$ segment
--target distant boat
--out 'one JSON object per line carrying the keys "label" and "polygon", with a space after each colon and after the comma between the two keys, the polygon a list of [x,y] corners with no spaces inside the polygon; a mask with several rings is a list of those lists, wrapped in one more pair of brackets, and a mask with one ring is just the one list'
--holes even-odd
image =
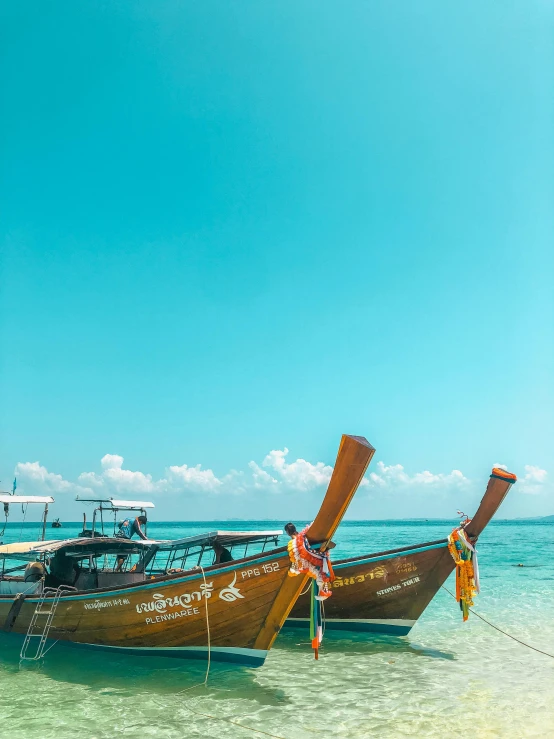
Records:
{"label": "distant boat", "polygon": [[51,524],[52,528],[62,528],[62,524],[59,519],[60,518],[56,518]]}
{"label": "distant boat", "polygon": [[[325,605],[325,629],[351,632],[370,632],[402,636],[408,633],[454,569],[455,563],[449,551],[447,538],[381,552],[368,554],[334,562],[333,567],[336,577],[332,584],[333,596]],[[471,541],[476,541],[498,509],[517,477],[501,469],[494,468],[477,512],[472,519],[462,524]],[[286,622],[286,626],[300,626],[309,623],[310,593],[300,596]]]}

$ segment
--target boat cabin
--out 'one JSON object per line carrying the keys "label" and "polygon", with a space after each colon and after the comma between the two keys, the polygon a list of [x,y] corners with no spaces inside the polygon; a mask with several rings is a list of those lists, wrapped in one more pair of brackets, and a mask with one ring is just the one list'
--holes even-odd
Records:
{"label": "boat cabin", "polygon": [[215,531],[175,540],[158,541],[152,540],[131,540],[104,536],[0,545],[0,595],[23,593],[31,594],[41,592],[43,587],[56,588],[62,585],[81,591],[86,591],[130,585],[150,579],[211,566],[217,557],[213,547],[221,544],[234,560],[265,551],[268,545],[277,546],[281,531],[258,531],[248,532]]}
{"label": "boat cabin", "polygon": [[76,499],[81,502],[95,504],[91,527],[87,528],[85,515],[82,530],[77,538],[44,541],[48,505],[55,501],[50,497],[1,495],[0,499],[5,505],[39,503],[45,506],[42,522],[42,532],[37,541],[0,544],[0,595],[29,594],[41,592],[43,588],[56,588],[63,586],[83,591],[125,586],[175,573],[208,567],[218,562],[231,561],[264,552],[269,545],[278,546],[281,530],[244,532],[214,531],[175,540],[150,540],[121,538],[117,535],[119,530],[118,520],[122,514],[142,514],[155,507],[152,502],[112,499]]}

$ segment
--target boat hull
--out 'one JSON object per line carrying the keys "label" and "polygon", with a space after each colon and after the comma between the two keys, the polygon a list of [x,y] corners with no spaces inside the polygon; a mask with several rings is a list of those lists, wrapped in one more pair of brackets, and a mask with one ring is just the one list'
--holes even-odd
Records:
{"label": "boat hull", "polygon": [[[268,650],[256,643],[277,595],[288,577],[289,559],[285,548],[268,555],[252,557],[229,565],[176,575],[129,586],[64,595],[58,603],[48,637],[78,646],[135,654],[200,659],[206,659],[209,652],[211,660],[258,666],[262,665]],[[0,600],[0,625],[4,624],[4,630],[25,635],[38,602],[37,596],[26,598],[13,624],[6,629],[14,601],[13,597],[3,596]],[[47,615],[41,615],[35,628],[34,633],[40,633]],[[46,600],[40,610],[46,611],[50,608]]]}
{"label": "boat hull", "polygon": [[[448,550],[446,539],[337,562],[334,567],[336,578],[332,585],[332,597],[325,602],[325,630],[389,634],[403,637],[408,633],[455,567],[454,562]],[[287,627],[303,625],[309,623],[309,592],[299,598],[286,622]]]}
{"label": "boat hull", "polygon": [[[120,656],[179,659],[207,661],[209,656],[211,662],[220,662],[239,666],[256,668],[263,665],[269,650],[260,650],[252,648],[224,647],[166,647],[123,647],[64,641],[64,645],[70,648],[85,651],[98,651]],[[0,639],[13,640],[19,651],[25,637],[21,634],[11,634],[5,635],[0,632]],[[48,652],[50,648],[60,642],[49,638],[46,643],[44,653]]]}

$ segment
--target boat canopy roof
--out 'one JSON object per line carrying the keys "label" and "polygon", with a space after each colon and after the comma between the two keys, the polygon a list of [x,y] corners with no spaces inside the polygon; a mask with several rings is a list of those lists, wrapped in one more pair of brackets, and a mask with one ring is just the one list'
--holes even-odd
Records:
{"label": "boat canopy roof", "polygon": [[237,532],[231,531],[215,531],[175,540],[131,540],[113,537],[78,538],[47,541],[23,542],[0,545],[0,560],[8,558],[31,560],[42,554],[51,554],[64,549],[67,555],[77,557],[84,557],[92,554],[137,553],[152,548],[156,551],[167,551],[184,550],[211,546],[217,542],[224,546],[272,541],[278,546],[278,538],[281,534],[280,530],[266,531]]}
{"label": "boat canopy roof", "polygon": [[155,507],[154,503],[145,501],[137,501],[117,500],[112,498],[106,499],[87,499],[77,496],[76,501],[88,503],[106,504],[115,510],[126,509],[132,510],[137,509],[150,509]]}
{"label": "boat canopy roof", "polygon": [[50,496],[41,496],[15,495],[4,493],[0,493],[0,503],[21,503],[19,504],[33,503],[45,505],[47,504],[54,503],[54,498]]}

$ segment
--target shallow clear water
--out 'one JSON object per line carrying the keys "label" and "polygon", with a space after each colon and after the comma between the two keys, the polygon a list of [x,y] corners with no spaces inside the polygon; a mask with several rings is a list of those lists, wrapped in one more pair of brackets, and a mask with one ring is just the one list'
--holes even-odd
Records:
{"label": "shallow clear water", "polygon": [[[287,630],[279,637],[264,666],[258,670],[212,665],[208,687],[189,688],[204,679],[205,663],[178,660],[112,656],[55,645],[39,668],[19,667],[19,643],[12,636],[0,636],[0,725],[9,739],[64,739],[83,733],[90,739],[118,736],[165,739],[196,737],[259,737],[263,735],[211,717],[225,718],[286,739],[309,737],[349,738],[444,737],[448,734],[479,737],[554,737],[554,660],[519,645],[473,616],[463,625],[457,603],[442,589],[407,638],[372,637],[338,638],[327,633],[319,662],[314,661],[305,632]],[[554,655],[554,524],[500,522],[491,524],[481,537],[479,549],[482,589],[474,608],[495,624],[536,647]],[[452,529],[452,522],[346,522],[336,536],[336,558],[441,538]],[[274,523],[252,521],[151,525],[149,535],[156,538],[173,538],[212,529],[275,528]],[[79,526],[65,526],[61,531],[48,529],[49,538],[76,534]],[[4,540],[19,539],[20,526],[13,524]],[[34,538],[37,526],[23,529],[24,538]]]}

